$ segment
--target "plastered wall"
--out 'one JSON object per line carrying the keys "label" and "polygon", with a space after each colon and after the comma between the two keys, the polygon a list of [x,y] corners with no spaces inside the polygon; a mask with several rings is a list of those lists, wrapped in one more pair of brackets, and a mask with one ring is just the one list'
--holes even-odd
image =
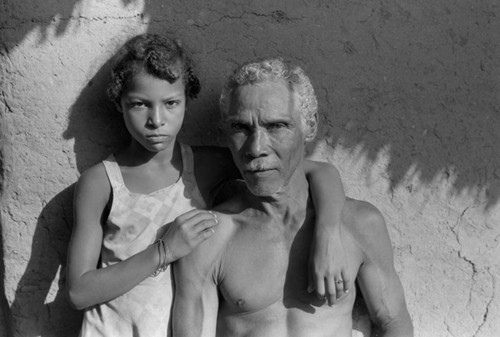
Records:
{"label": "plastered wall", "polygon": [[146,31],[180,37],[197,62],[203,88],[201,96],[189,106],[181,138],[190,144],[222,144],[216,125],[217,97],[224,79],[237,63],[259,56],[283,55],[302,64],[313,81],[320,104],[321,128],[317,141],[309,148],[312,159],[331,161],[340,169],[348,195],[373,202],[385,214],[394,248],[396,268],[402,280],[417,336],[499,336],[500,328],[500,6],[497,0],[349,1],[345,0],[209,1],[112,0],[48,1],[4,0],[0,3],[0,230],[0,336],[77,336],[82,314],[69,307],[63,292],[67,244],[72,226],[72,192],[80,173],[126,141],[119,117],[103,95],[110,58],[127,38]]}

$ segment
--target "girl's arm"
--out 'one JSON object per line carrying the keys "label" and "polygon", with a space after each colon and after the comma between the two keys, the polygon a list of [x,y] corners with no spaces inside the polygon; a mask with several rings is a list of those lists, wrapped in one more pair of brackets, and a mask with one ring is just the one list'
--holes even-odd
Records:
{"label": "girl's arm", "polygon": [[[74,226],[68,249],[67,276],[69,301],[79,310],[90,306],[108,301],[126,293],[157,270],[160,260],[158,244],[154,244],[147,247],[142,251],[125,260],[105,268],[97,268],[102,246],[103,232],[101,225],[101,220],[109,199],[110,187],[103,165],[99,164],[83,173],[76,186],[74,197]],[[162,259],[165,264],[188,253],[198,244],[213,233],[209,230],[215,223],[213,216],[205,211],[197,211],[200,213],[182,215],[175,220],[163,236],[164,240],[170,248],[171,254],[170,260]]]}
{"label": "girl's arm", "polygon": [[348,273],[348,264],[340,238],[341,224],[341,215],[345,199],[344,189],[337,169],[332,164],[310,161],[305,161],[305,167],[306,175],[310,185],[312,197],[316,213],[315,229],[309,264],[309,293],[315,290],[320,299],[326,296],[329,305],[333,305],[336,301],[349,292],[350,284]]}

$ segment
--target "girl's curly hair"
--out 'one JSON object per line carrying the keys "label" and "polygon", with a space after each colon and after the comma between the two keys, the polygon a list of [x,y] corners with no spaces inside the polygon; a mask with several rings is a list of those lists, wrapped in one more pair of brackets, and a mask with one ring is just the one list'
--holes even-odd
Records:
{"label": "girl's curly hair", "polygon": [[166,80],[170,83],[173,83],[181,77],[185,88],[186,97],[191,99],[196,98],[201,88],[200,82],[193,69],[193,62],[182,47],[180,41],[165,38],[155,34],[143,34],[134,37],[126,42],[117,53],[111,73],[111,79],[107,89],[108,97],[114,102],[119,104],[120,97],[127,88],[130,82],[135,75],[144,70],[148,73],[160,79]]}

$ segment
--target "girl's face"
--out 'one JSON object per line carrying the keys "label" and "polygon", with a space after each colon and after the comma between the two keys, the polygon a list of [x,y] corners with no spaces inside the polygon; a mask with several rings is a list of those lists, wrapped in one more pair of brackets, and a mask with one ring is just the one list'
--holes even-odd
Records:
{"label": "girl's face", "polygon": [[120,109],[123,114],[125,124],[132,137],[132,141],[141,146],[148,151],[153,152],[158,152],[168,148],[172,148],[183,121],[185,110],[186,100],[182,78],[171,84],[167,80],[163,80],[153,76],[143,71],[134,76],[127,89],[122,95],[120,99]]}

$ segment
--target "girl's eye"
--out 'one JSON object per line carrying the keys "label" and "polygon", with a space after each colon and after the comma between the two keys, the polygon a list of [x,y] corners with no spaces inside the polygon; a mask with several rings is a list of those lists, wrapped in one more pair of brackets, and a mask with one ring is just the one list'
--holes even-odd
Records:
{"label": "girl's eye", "polygon": [[140,101],[134,101],[129,103],[130,108],[137,108],[144,107],[145,105],[145,103]]}
{"label": "girl's eye", "polygon": [[236,132],[244,132],[248,130],[248,126],[244,124],[240,123],[232,123],[231,125],[231,129]]}
{"label": "girl's eye", "polygon": [[166,100],[165,105],[170,108],[175,107],[181,103],[177,100],[173,100],[171,101],[167,101]]}

